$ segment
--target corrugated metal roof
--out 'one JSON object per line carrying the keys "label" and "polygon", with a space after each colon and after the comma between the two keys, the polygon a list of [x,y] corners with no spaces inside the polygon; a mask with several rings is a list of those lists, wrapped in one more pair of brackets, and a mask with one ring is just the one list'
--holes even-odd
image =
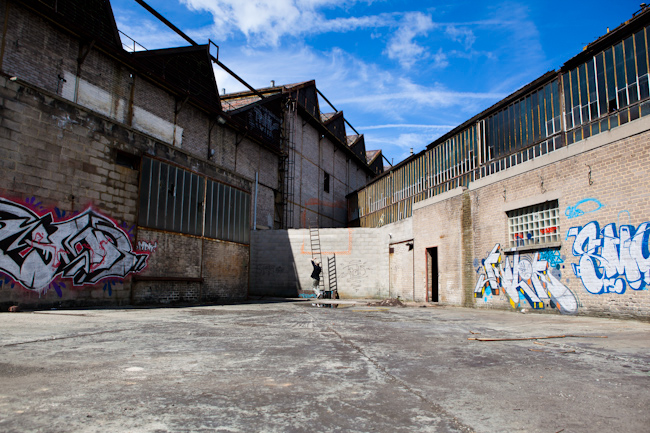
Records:
{"label": "corrugated metal roof", "polygon": [[234,111],[260,101],[262,99],[256,95],[252,95],[247,97],[243,97],[235,99],[231,99],[226,97],[228,95],[222,95],[222,107],[225,112],[229,112]]}
{"label": "corrugated metal roof", "polygon": [[347,138],[347,144],[349,147],[353,146],[356,142],[362,136],[360,135],[348,135]]}
{"label": "corrugated metal roof", "polygon": [[381,154],[381,150],[366,150],[366,159],[369,165],[371,164],[371,162]]}
{"label": "corrugated metal roof", "polygon": [[321,122],[326,123],[332,119],[337,113],[320,113],[321,121]]}

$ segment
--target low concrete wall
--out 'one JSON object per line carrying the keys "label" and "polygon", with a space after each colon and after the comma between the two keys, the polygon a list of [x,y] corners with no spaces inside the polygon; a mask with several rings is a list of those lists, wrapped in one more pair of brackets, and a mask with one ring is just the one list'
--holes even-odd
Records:
{"label": "low concrete wall", "polygon": [[[389,260],[389,244],[411,240],[412,222],[408,220],[378,228],[319,229],[319,233],[326,287],[330,287],[327,275],[327,258],[336,256],[336,263],[338,291],[341,298],[384,298],[390,295]],[[249,294],[253,296],[309,297],[313,294],[311,290],[312,254],[308,229],[289,230],[257,231],[251,235],[251,266]]]}

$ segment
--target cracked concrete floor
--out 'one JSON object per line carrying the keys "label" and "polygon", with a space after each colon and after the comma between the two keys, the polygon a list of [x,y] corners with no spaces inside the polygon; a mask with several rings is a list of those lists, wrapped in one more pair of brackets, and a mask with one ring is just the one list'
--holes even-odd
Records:
{"label": "cracked concrete floor", "polygon": [[[632,321],[446,307],[404,308],[371,307],[352,302],[316,307],[305,301],[250,303],[236,305],[163,309],[67,310],[0,314],[0,432],[213,432],[612,432],[647,432],[650,420],[650,324]],[[554,339],[482,342],[467,338],[556,336],[568,334],[578,336]]]}

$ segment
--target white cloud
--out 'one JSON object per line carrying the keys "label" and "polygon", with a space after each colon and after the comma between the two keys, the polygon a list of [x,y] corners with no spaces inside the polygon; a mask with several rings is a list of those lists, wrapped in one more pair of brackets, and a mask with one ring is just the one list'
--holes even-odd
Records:
{"label": "white cloud", "polygon": [[414,65],[417,61],[427,57],[426,48],[416,43],[414,40],[417,36],[425,36],[436,26],[433,22],[431,16],[418,12],[410,12],[405,14],[398,28],[394,33],[388,44],[385,52],[390,59],[396,60],[405,68],[409,68]]}
{"label": "white cloud", "polygon": [[249,43],[255,46],[278,46],[282,38],[286,36],[331,32],[344,32],[351,31],[361,28],[372,28],[385,26],[395,22],[391,14],[372,16],[327,19],[320,10],[327,8],[343,8],[359,1],[353,0],[344,1],[338,0],[179,0],[193,11],[209,12],[213,17],[214,24],[211,32],[222,40],[238,32],[242,33],[247,39]]}
{"label": "white cloud", "polygon": [[451,38],[452,40],[463,44],[466,50],[469,50],[475,42],[476,38],[473,31],[465,27],[459,27],[455,25],[447,25],[445,30],[445,34]]}

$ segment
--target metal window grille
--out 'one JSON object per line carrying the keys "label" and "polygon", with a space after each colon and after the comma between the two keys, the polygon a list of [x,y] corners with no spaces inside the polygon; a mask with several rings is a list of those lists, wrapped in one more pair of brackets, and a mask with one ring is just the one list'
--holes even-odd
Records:
{"label": "metal window grille", "polygon": [[551,201],[507,212],[508,217],[509,237],[510,247],[516,247],[536,245],[541,245],[560,241],[559,213],[558,200]]}
{"label": "metal window grille", "polygon": [[139,225],[152,228],[248,244],[250,236],[250,194],[227,185],[211,180],[192,172],[149,158],[143,158],[140,197]]}

